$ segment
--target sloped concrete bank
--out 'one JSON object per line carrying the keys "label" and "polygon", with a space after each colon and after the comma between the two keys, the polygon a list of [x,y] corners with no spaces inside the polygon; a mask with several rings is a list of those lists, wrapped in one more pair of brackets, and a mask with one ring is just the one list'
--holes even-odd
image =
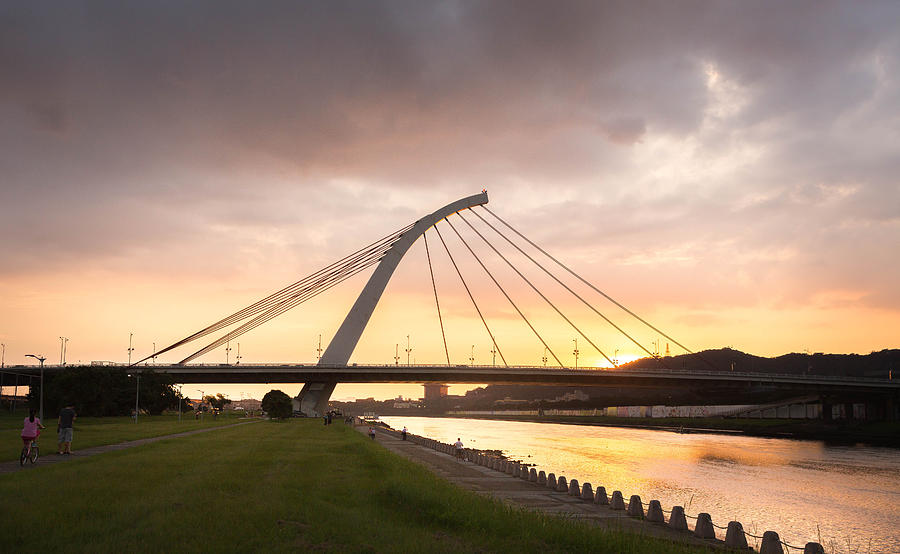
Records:
{"label": "sloped concrete bank", "polygon": [[[762,554],[785,554],[796,551],[806,554],[825,553],[821,544],[811,542],[801,547],[782,542],[777,532],[768,531],[758,536],[746,532],[740,522],[733,521],[724,526],[715,524],[708,513],[693,515],[685,513],[683,506],[674,506],[666,511],[656,499],[645,503],[638,495],[625,496],[619,489],[608,492],[606,486],[580,483],[578,479],[556,474],[549,469],[541,469],[508,459],[496,453],[467,449],[463,460],[457,460],[453,445],[409,433],[404,442],[400,432],[385,426],[376,426],[377,438],[385,447],[407,458],[421,463],[439,475],[464,488],[531,509],[592,522],[596,524],[699,546],[724,550],[757,551]],[[357,425],[366,425],[360,420],[356,420]]]}

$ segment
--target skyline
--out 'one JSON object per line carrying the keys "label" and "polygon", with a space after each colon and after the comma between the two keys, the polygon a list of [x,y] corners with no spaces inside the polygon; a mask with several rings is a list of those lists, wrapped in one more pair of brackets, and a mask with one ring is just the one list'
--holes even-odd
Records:
{"label": "skyline", "polygon": [[[8,366],[35,352],[56,363],[60,336],[69,337],[67,361],[126,360],[129,333],[134,333],[137,358],[195,331],[460,197],[488,188],[489,207],[583,276],[693,350],[728,346],[764,357],[792,352],[863,353],[897,347],[900,307],[900,192],[899,6],[891,3],[810,2],[745,4],[740,2],[626,3],[269,3],[252,9],[238,2],[124,5],[100,2],[81,6],[0,6],[0,137],[2,168],[0,295],[0,337]],[[389,363],[410,334],[415,358],[439,364],[443,353],[422,241],[417,242],[392,279],[351,361]],[[363,285],[366,273],[239,339],[246,362],[315,361],[318,334],[325,346]],[[471,329],[469,304],[442,257],[434,262],[454,360],[463,363],[474,343],[477,362],[489,360],[490,341]],[[539,361],[544,351],[514,324],[508,307],[495,300],[485,311],[508,342],[512,359]],[[523,304],[565,353],[575,333],[553,322],[533,297]],[[587,326],[622,360],[639,354],[592,322]],[[339,387],[334,397],[370,396],[361,385]],[[224,346],[197,361],[224,362]],[[580,346],[587,366],[602,358]]]}

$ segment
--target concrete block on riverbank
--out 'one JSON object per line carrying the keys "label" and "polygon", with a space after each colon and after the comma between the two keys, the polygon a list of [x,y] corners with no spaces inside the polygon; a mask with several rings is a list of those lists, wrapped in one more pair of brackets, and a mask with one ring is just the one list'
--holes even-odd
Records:
{"label": "concrete block on riverbank", "polygon": [[759,554],[784,554],[784,550],[778,533],[773,531],[766,531],[763,535],[762,542],[759,550]]}
{"label": "concrete block on riverbank", "polygon": [[648,507],[646,518],[647,521],[655,523],[664,523],[665,521],[663,512],[661,506],[660,502],[657,500],[651,500]]}
{"label": "concrete block on riverbank", "polygon": [[809,542],[804,546],[803,554],[825,554],[824,548],[821,544],[813,542]]}
{"label": "concrete block on riverbank", "polygon": [[602,486],[598,486],[595,492],[594,499],[594,503],[600,505],[608,505],[609,502],[605,487]]}
{"label": "concrete block on riverbank", "polygon": [[678,530],[688,530],[688,527],[683,506],[673,506],[668,523],[669,527]]}
{"label": "concrete block on riverbank", "polygon": [[626,506],[625,507],[623,495],[621,491],[615,490],[612,494],[610,502],[610,508],[613,510],[625,510]]}
{"label": "concrete block on riverbank", "polygon": [[557,480],[555,474],[551,472],[547,477],[547,481],[546,484],[548,488],[555,490],[557,486]]}
{"label": "concrete block on riverbank", "polygon": [[537,481],[538,485],[547,485],[547,477],[544,471],[542,469],[540,472],[539,470],[537,477]]}
{"label": "concrete block on riverbank", "polygon": [[630,498],[629,503],[626,510],[626,515],[634,517],[644,517],[643,505],[641,499],[639,495],[632,495]]}
{"label": "concrete block on riverbank", "polygon": [[730,521],[727,528],[725,542],[726,546],[733,548],[746,549],[749,547],[746,538],[746,536],[741,523],[737,521]]}
{"label": "concrete block on riverbank", "polygon": [[[531,480],[530,475],[530,471],[533,471],[533,469],[523,465],[521,470],[520,477],[522,479],[526,481],[530,481]],[[536,476],[535,474],[535,478],[536,480]]]}
{"label": "concrete block on riverbank", "polygon": [[509,475],[513,475],[514,472],[516,467],[516,464],[512,462],[507,462],[506,468],[505,472]]}
{"label": "concrete block on riverbank", "polygon": [[582,485],[581,496],[582,500],[590,501],[592,502],[594,498],[594,494],[592,486],[588,481]]}
{"label": "concrete block on riverbank", "polygon": [[715,539],[716,537],[715,530],[712,523],[710,514],[706,513],[701,513],[697,516],[697,520],[695,526],[694,535],[699,538],[708,539]]}
{"label": "concrete block on riverbank", "polygon": [[580,485],[577,479],[572,479],[569,484],[568,495],[576,497],[580,496]]}
{"label": "concrete block on riverbank", "polygon": [[529,472],[529,481],[532,482],[538,482],[539,480],[538,474],[535,468],[531,468]]}
{"label": "concrete block on riverbank", "polygon": [[557,484],[556,491],[566,493],[568,492],[568,484],[567,479],[563,476],[559,476],[557,479]]}

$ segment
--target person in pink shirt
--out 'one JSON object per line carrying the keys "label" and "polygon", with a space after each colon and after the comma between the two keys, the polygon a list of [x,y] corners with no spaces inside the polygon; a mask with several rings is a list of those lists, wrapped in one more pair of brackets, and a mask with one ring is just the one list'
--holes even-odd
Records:
{"label": "person in pink shirt", "polygon": [[24,425],[21,433],[21,437],[25,446],[27,447],[29,454],[33,441],[40,435],[40,430],[46,428],[35,415],[35,409],[29,409],[29,416],[24,419]]}

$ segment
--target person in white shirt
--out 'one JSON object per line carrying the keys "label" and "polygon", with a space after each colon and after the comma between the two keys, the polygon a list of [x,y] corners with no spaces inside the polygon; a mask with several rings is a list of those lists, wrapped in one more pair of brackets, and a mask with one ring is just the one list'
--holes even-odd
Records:
{"label": "person in white shirt", "polygon": [[457,459],[461,459],[463,458],[464,448],[463,444],[460,439],[459,437],[454,444]]}

